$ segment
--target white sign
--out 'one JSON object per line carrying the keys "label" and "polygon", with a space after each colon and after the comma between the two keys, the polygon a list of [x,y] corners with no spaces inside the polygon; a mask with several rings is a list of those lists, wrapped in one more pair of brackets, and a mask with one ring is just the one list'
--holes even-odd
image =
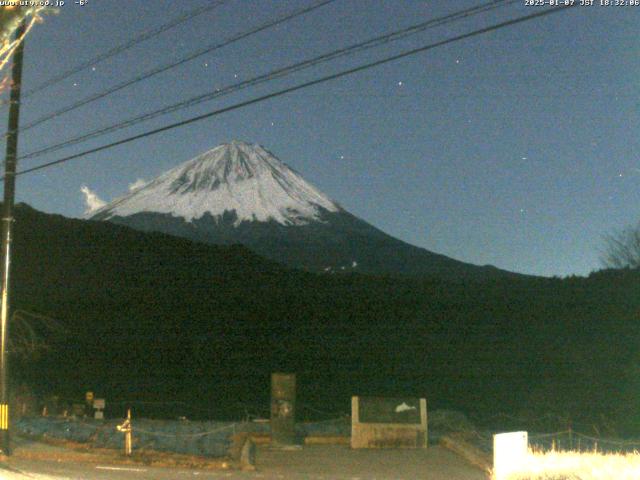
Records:
{"label": "white sign", "polygon": [[493,435],[493,449],[494,453],[493,464],[493,471],[495,480],[500,480],[508,478],[510,474],[514,473],[522,469],[526,466],[528,451],[528,435],[526,431],[497,434]]}
{"label": "white sign", "polygon": [[405,402],[403,402],[403,403],[397,406],[396,405],[395,412],[397,413],[401,413],[407,411],[416,410],[416,407],[414,406],[410,406]]}
{"label": "white sign", "polygon": [[105,403],[106,405],[105,399],[100,399],[96,398],[93,402],[93,408],[97,409],[98,410],[103,410],[105,407]]}

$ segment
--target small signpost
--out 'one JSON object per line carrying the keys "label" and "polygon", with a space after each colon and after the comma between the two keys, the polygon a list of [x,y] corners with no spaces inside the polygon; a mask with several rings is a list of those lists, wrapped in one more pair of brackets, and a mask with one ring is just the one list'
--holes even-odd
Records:
{"label": "small signpost", "polygon": [[106,403],[105,399],[99,399],[97,398],[93,400],[94,416],[95,419],[103,420],[104,418],[104,411]]}

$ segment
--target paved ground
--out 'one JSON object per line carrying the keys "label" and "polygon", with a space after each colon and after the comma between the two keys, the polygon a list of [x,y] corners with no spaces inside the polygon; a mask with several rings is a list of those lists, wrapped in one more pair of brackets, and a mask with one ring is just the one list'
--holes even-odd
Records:
{"label": "paved ground", "polygon": [[258,452],[257,463],[261,474],[280,474],[289,479],[328,479],[350,480],[381,479],[409,480],[414,479],[437,480],[486,480],[487,476],[477,468],[471,466],[459,456],[438,446],[417,450],[404,449],[388,450],[352,450],[345,446],[309,446],[300,451],[275,451],[263,450]]}
{"label": "paved ground", "polygon": [[[4,464],[15,470],[0,469],[0,479],[15,480],[25,480],[32,478],[39,480],[79,479],[86,480],[145,480],[149,479],[160,480],[195,478],[199,479],[266,480],[284,479],[299,480],[366,480],[370,479],[383,480],[391,479],[398,480],[422,479],[431,480],[486,480],[487,476],[479,470],[470,466],[458,456],[438,446],[423,450],[351,450],[345,446],[308,446],[296,451],[274,450],[264,447],[258,449],[257,458],[258,471],[252,472],[221,470],[208,470],[139,466],[97,462],[95,457],[90,463],[88,458],[59,456],[60,461],[54,460],[58,447],[43,446],[35,444],[24,447],[40,453],[30,457],[16,454]],[[51,453],[51,459],[43,460],[48,457],[41,452]],[[24,476],[18,472],[24,472],[30,476]]]}

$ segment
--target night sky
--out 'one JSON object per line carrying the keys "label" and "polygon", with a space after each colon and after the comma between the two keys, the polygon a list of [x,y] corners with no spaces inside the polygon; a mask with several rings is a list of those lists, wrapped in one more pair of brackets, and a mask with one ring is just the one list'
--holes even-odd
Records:
{"label": "night sky", "polygon": [[[262,144],[349,211],[403,241],[474,264],[491,264],[507,270],[549,276],[584,275],[599,267],[603,236],[640,220],[640,140],[638,135],[640,95],[640,7],[591,6],[573,9],[455,43],[367,71],[267,101],[18,178],[17,199],[43,211],[81,217],[86,207],[81,189],[84,184],[107,201],[125,193],[138,178],[147,180],[221,143],[236,139]],[[484,2],[460,0],[337,0],[306,15],[211,53],[22,133],[18,150],[23,154],[238,81],[357,42]],[[307,1],[229,0],[221,6],[25,99],[21,114],[22,125],[80,99],[313,2]],[[199,0],[88,0],[84,7],[68,0],[56,16],[47,14],[26,40],[23,86],[26,90],[109,49],[208,2]],[[20,163],[19,170],[356,65],[546,8],[525,6],[523,2],[442,27],[129,128],[59,152]]]}

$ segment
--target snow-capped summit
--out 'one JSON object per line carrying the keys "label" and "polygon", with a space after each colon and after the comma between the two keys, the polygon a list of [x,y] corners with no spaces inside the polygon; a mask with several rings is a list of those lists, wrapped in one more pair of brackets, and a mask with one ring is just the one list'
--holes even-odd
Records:
{"label": "snow-capped summit", "polygon": [[92,213],[93,217],[107,220],[113,217],[126,217],[140,213],[157,213],[180,217],[189,222],[201,218],[207,213],[216,218],[222,217],[226,212],[235,214],[234,224],[238,225],[245,221],[274,221],[283,225],[302,225],[319,220],[322,210],[337,212],[341,210],[339,205],[306,181],[298,174],[260,145],[234,140],[229,143],[220,145],[186,162]]}
{"label": "snow-capped summit", "polygon": [[492,277],[506,274],[494,268],[470,265],[403,242],[381,231],[342,208],[261,146],[233,140],[217,147],[165,173],[148,183],[135,182],[130,193],[91,213],[91,220],[104,220],[144,231],[162,232],[200,242],[218,245],[241,244],[263,256],[291,267],[335,274],[359,273],[428,275],[451,279]]}

